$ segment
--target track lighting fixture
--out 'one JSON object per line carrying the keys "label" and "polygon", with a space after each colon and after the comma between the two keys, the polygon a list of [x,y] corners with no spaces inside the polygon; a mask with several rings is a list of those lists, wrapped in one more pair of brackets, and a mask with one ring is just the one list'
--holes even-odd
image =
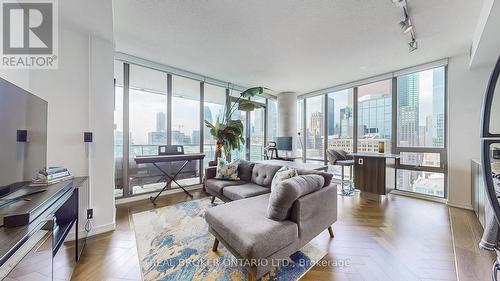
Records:
{"label": "track lighting fixture", "polygon": [[412,52],[418,49],[418,43],[415,38],[412,38],[412,41],[408,43],[409,48],[409,52]]}
{"label": "track lighting fixture", "polygon": [[400,26],[403,31],[403,33],[407,33],[413,30],[413,25],[411,23],[409,18],[407,16],[407,18],[399,23]]}
{"label": "track lighting fixture", "polygon": [[404,34],[409,34],[411,40],[408,44],[409,50],[409,52],[412,52],[418,49],[418,44],[416,40],[416,36],[415,32],[414,27],[410,18],[409,8],[407,2],[407,0],[391,0],[392,2],[402,10],[404,19],[398,23],[399,27],[400,27]]}

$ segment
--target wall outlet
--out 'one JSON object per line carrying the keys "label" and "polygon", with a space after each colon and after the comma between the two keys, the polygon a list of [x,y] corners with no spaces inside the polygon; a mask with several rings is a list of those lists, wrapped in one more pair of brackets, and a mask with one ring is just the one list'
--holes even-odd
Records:
{"label": "wall outlet", "polygon": [[87,219],[93,219],[93,209],[87,209]]}

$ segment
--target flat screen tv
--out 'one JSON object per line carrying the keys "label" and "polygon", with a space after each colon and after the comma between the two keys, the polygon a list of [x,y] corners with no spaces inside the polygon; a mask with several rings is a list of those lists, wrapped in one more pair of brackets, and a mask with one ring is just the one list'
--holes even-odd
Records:
{"label": "flat screen tv", "polygon": [[46,168],[47,158],[47,121],[48,103],[44,100],[1,78],[0,79],[0,196],[12,192],[17,188],[25,185],[31,181],[37,174],[40,169]]}

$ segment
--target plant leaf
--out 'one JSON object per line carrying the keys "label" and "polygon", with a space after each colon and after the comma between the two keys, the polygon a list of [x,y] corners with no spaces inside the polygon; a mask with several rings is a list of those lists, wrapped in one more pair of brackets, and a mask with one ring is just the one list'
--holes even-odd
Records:
{"label": "plant leaf", "polygon": [[258,108],[262,108],[264,106],[259,103],[253,101],[245,100],[240,100],[238,106],[238,110],[248,112],[253,111]]}
{"label": "plant leaf", "polygon": [[240,96],[245,98],[257,96],[255,95],[260,95],[265,91],[263,90],[268,90],[268,88],[262,87],[252,87],[240,93]]}

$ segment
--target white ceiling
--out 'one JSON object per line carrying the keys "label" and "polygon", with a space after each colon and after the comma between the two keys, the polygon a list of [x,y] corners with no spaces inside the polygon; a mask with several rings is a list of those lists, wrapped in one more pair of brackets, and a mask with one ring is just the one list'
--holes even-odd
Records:
{"label": "white ceiling", "polygon": [[292,91],[303,93],[384,73],[454,55],[468,52],[483,0],[408,0],[411,15],[419,43],[419,50],[410,54],[407,47],[408,37],[402,34],[397,24],[403,13],[388,0],[265,0],[243,1],[218,0],[202,1],[193,0],[177,1],[155,1],[115,0],[113,4],[114,18],[114,35],[117,51],[122,52],[244,86],[266,86],[277,92]]}
{"label": "white ceiling", "polygon": [[113,37],[112,4],[111,0],[65,0],[57,2],[58,4],[60,27],[71,28],[88,33],[106,40],[112,41]]}

